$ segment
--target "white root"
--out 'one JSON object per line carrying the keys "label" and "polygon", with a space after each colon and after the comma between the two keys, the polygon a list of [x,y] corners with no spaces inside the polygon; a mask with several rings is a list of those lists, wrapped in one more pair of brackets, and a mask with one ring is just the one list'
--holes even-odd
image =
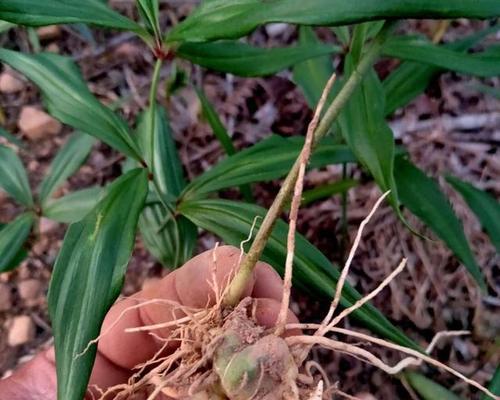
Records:
{"label": "white root", "polygon": [[291,292],[294,254],[295,250],[295,241],[296,227],[298,212],[302,199],[305,172],[311,153],[314,137],[314,133],[319,122],[321,114],[329,93],[335,81],[336,76],[335,72],[329,79],[323,91],[311,121],[308,127],[304,144],[299,157],[300,162],[298,174],[295,183],[289,218],[289,227],[287,239],[287,252],[285,264],[284,285],[283,293],[280,310],[277,320],[275,333],[278,337],[283,333],[288,313]]}

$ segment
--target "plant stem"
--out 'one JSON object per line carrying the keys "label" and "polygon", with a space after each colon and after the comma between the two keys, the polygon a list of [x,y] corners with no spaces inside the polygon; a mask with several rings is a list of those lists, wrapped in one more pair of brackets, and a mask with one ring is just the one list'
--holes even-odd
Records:
{"label": "plant stem", "polygon": [[[275,224],[281,213],[294,187],[300,167],[300,154],[284,181],[281,188],[263,220],[252,244],[237,273],[231,283],[224,299],[226,305],[233,306],[238,303],[251,276],[254,268],[264,249]],[[362,56],[357,66],[328,108],[314,133],[313,149],[318,142],[328,133],[329,129],[355,90],[361,82],[364,76],[379,56],[384,43],[394,24],[393,22],[387,22],[375,38],[366,52]]]}

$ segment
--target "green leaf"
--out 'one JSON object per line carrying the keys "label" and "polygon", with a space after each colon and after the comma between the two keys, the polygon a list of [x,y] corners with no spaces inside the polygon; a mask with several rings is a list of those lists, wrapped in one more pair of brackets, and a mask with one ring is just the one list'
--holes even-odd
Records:
{"label": "green leaf", "polygon": [[[425,90],[432,80],[436,76],[443,71],[441,68],[428,64],[406,61],[389,74],[389,75],[383,82],[383,86],[386,99],[385,115],[390,115],[398,108],[404,106]],[[497,31],[500,27],[500,24],[492,27],[482,30],[455,42],[444,45],[446,49],[463,52],[478,42],[486,36]]]}
{"label": "green leaf", "polygon": [[458,51],[454,51],[444,46],[438,46],[421,37],[407,36],[393,36],[388,39],[384,45],[383,52],[386,56],[393,57],[409,61],[414,61],[432,65],[441,68],[471,75],[483,77],[490,77],[500,75],[500,53],[491,51],[491,53],[487,51],[471,54]]}
{"label": "green leaf", "polygon": [[33,200],[25,168],[18,156],[13,150],[0,144],[0,187],[8,193],[15,199],[22,204],[28,207],[33,206]]}
{"label": "green leaf", "polygon": [[345,179],[329,184],[322,185],[309,190],[303,192],[301,205],[304,206],[318,200],[328,198],[334,195],[347,192],[349,189],[358,185],[358,181],[351,179]]}
{"label": "green leaf", "polygon": [[[272,135],[268,138],[223,160],[206,172],[194,179],[186,188],[181,197],[187,199],[203,196],[211,192],[227,188],[255,182],[266,181],[280,178],[287,174],[297,157],[303,145],[304,137],[293,137],[286,139],[276,135]],[[317,147],[309,165],[311,169],[335,163],[350,162],[355,162],[353,155],[346,146],[333,144],[332,138],[326,138]]]}
{"label": "green leaf", "polygon": [[167,41],[208,41],[220,39],[236,39],[250,32],[260,25],[275,22],[282,22],[305,25],[336,26],[345,25],[374,20],[405,18],[426,18],[449,19],[460,17],[486,19],[500,16],[500,3],[496,0],[443,0],[439,1],[431,0],[411,0],[403,2],[399,0],[356,0],[337,0],[333,8],[331,0],[276,0],[263,3],[262,0],[241,0],[237,1],[219,0],[205,1],[187,18],[172,29],[167,36]]}
{"label": "green leaf", "polygon": [[205,95],[201,89],[197,89],[196,91],[201,104],[202,108],[203,115],[210,125],[214,134],[221,144],[225,151],[227,155],[232,155],[236,153],[236,150],[228,133],[226,129],[222,123],[216,111]]}
{"label": "green leaf", "polygon": [[[221,144],[227,155],[232,155],[236,153],[236,150],[230,137],[226,129],[222,123],[215,109],[209,101],[201,89],[197,89],[196,91],[200,101],[202,108],[203,115],[211,127],[214,134]],[[240,190],[244,197],[245,201],[249,202],[253,202],[253,198],[251,188],[248,184],[240,186]]]}
{"label": "green leaf", "polygon": [[59,151],[53,161],[48,172],[42,181],[39,188],[39,194],[42,207],[61,184],[74,173],[76,172],[86,159],[91,150],[95,140],[90,136],[80,132],[75,132],[68,140],[64,146]]}
{"label": "green leaf", "polygon": [[308,59],[340,51],[339,47],[332,45],[319,44],[315,45],[298,45],[290,47],[278,48],[259,48],[244,43],[233,41],[222,41],[220,42],[196,43],[183,43],[176,51],[177,55],[194,63],[210,69],[234,74],[240,76],[250,77],[255,76],[263,76],[273,74]]}
{"label": "green leaf", "polygon": [[[500,395],[500,366],[497,366],[497,367],[493,376],[488,386],[488,389],[493,393],[497,395]],[[480,400],[492,400],[494,399],[484,393]]]}
{"label": "green leaf", "polygon": [[[148,164],[153,166],[154,178],[164,196],[170,196],[172,199],[178,196],[186,184],[183,173],[182,164],[179,158],[175,143],[172,136],[172,132],[168,121],[168,117],[163,107],[157,104],[153,108],[150,107],[139,116],[137,130],[139,140],[142,151]],[[152,148],[154,148],[154,154],[150,153]],[[154,146],[151,145],[154,140]]]}
{"label": "green leaf", "polygon": [[409,383],[417,392],[422,398],[424,400],[461,400],[461,398],[442,386],[427,378],[423,375],[415,372],[405,372],[404,375]]}
{"label": "green leaf", "polygon": [[78,222],[89,213],[103,196],[106,189],[99,187],[93,187],[85,189],[79,190],[60,198],[48,200],[42,211],[43,215],[48,218],[59,222],[68,223]]}
{"label": "green leaf", "polygon": [[[226,243],[238,246],[248,235],[255,217],[265,215],[266,210],[259,206],[232,201],[214,199],[216,200],[201,200],[183,203],[179,206],[179,211],[198,226],[220,236]],[[332,298],[339,275],[338,269],[332,265],[324,255],[301,235],[297,233],[294,264],[294,285],[318,298]],[[368,304],[355,311],[355,316],[369,328],[387,338],[399,344],[415,348],[416,344],[395,327],[377,310],[372,306]],[[265,249],[262,258],[282,274],[286,256],[286,239],[288,226],[283,220],[278,220]],[[341,301],[344,306],[352,305],[361,295],[346,283]],[[262,219],[258,219],[256,223],[256,230],[260,225]]]}
{"label": "green leaf", "polygon": [[4,226],[0,231],[0,272],[6,272],[16,267],[26,255],[26,251],[22,249],[22,247],[28,237],[34,221],[34,215],[29,212],[20,215],[12,222]]}
{"label": "green leaf", "polygon": [[161,37],[159,22],[159,5],[158,0],[137,0],[137,5],[140,12],[143,16],[147,22],[148,26],[157,38]]}
{"label": "green leaf", "polygon": [[486,290],[486,285],[480,269],[476,262],[464,233],[463,228],[446,196],[442,193],[437,182],[427,176],[418,168],[409,161],[401,157],[397,157],[395,164],[395,177],[401,202],[406,207],[421,220],[442,240],[464,265],[471,275],[476,281],[482,290]]}
{"label": "green leaf", "polygon": [[8,31],[12,28],[16,26],[16,25],[9,22],[0,20],[0,34]]}
{"label": "green leaf", "polygon": [[[352,95],[339,117],[339,123],[343,137],[357,158],[369,171],[383,192],[391,190],[390,196],[391,203],[396,210],[398,205],[398,191],[394,179],[394,163],[395,147],[393,135],[384,117],[385,102],[384,102],[382,86],[375,72],[372,68],[366,75],[359,87]],[[355,69],[350,54],[346,59],[346,73],[349,74]]]}
{"label": "green leaf", "polygon": [[15,136],[1,127],[0,128],[0,136],[3,137],[11,143],[19,147],[24,148],[25,146],[23,142]]}
{"label": "green leaf", "polygon": [[198,234],[196,226],[190,221],[182,216],[175,216],[174,218],[166,212],[163,206],[156,204],[147,206],[141,215],[139,222],[139,227],[144,244],[154,257],[160,261],[166,268],[173,269],[181,266],[192,257]]}
{"label": "green leaf", "polygon": [[[197,238],[197,229],[190,221],[183,217],[173,215],[176,199],[186,185],[182,167],[165,110],[157,103],[155,107],[149,108],[140,116],[137,131],[141,146],[150,164],[154,158],[154,178],[165,202],[169,204],[172,210],[167,210],[160,200],[153,196],[144,209],[139,220],[139,228],[146,247],[163,265],[169,268],[176,268],[185,263],[192,255]],[[154,157],[151,156],[151,144],[154,140]]]}
{"label": "green leaf", "polygon": [[42,26],[56,24],[87,23],[105,27],[131,31],[143,34],[145,30],[133,21],[112,10],[104,3],[98,0],[85,0],[84,2],[77,0],[2,0],[0,3],[0,19],[21,25],[32,26]]}
{"label": "green leaf", "polygon": [[86,353],[81,354],[91,340],[98,336],[102,322],[108,310],[119,294],[123,283],[125,272],[134,244],[136,226],[147,192],[147,172],[143,169],[136,169],[124,175],[111,184],[106,195],[82,221],[70,225],[64,239],[63,245],[55,264],[48,294],[48,306],[54,332],[57,372],[58,400],[81,400],[85,394],[96,352],[96,345],[91,346]]}
{"label": "green leaf", "polygon": [[[309,106],[314,109],[317,105],[324,88],[334,69],[330,56],[320,56],[294,65],[293,72],[293,80],[302,90]],[[304,46],[313,45],[321,43],[311,28],[302,25],[299,29],[299,43]]]}
{"label": "green leaf", "polygon": [[458,192],[459,192],[470,208],[475,214],[486,231],[498,252],[500,253],[500,204],[495,198],[484,191],[478,189],[472,185],[455,177],[448,175],[446,178],[447,182]]}
{"label": "green leaf", "polygon": [[126,122],[97,100],[88,89],[76,65],[70,58],[50,53],[41,53],[34,55],[29,55],[0,48],[0,61],[4,62],[25,75],[37,85],[43,93],[44,101],[50,113],[62,122],[84,132],[94,136],[127,155],[137,160],[141,159],[138,147],[131,137]]}

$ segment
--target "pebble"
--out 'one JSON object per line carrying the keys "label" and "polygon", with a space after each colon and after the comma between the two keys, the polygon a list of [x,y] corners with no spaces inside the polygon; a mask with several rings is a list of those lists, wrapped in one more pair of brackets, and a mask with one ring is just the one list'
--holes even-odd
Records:
{"label": "pebble", "polygon": [[0,74],[0,92],[8,94],[16,93],[22,91],[25,87],[25,83],[14,73],[10,71],[6,71]]}
{"label": "pebble", "polygon": [[57,134],[61,131],[62,127],[61,123],[46,113],[33,106],[24,106],[21,111],[18,122],[18,125],[21,131],[31,140],[37,140],[43,138],[48,135],[53,135]]}
{"label": "pebble", "polygon": [[21,315],[13,318],[10,323],[8,335],[8,345],[12,347],[22,345],[29,342],[29,341],[33,340],[35,333],[35,326],[31,318],[25,315]]}
{"label": "pebble", "polygon": [[44,217],[41,217],[39,225],[39,229],[41,234],[46,234],[52,232],[58,227],[58,223],[54,221]]}
{"label": "pebble", "polygon": [[56,25],[48,25],[50,26],[45,26],[37,29],[36,31],[38,36],[40,40],[50,40],[55,39],[59,37],[61,33],[61,29],[60,26]]}
{"label": "pebble", "polygon": [[18,283],[18,290],[20,297],[24,300],[36,300],[41,296],[42,292],[42,285],[40,281],[36,279],[28,279]]}
{"label": "pebble", "polygon": [[8,311],[12,306],[12,300],[11,291],[9,285],[2,283],[0,283],[0,312],[3,311]]}

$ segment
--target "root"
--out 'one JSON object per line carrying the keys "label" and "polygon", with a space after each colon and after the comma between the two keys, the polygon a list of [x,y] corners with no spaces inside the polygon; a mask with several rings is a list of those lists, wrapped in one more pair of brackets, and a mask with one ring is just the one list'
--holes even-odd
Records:
{"label": "root", "polygon": [[329,93],[337,76],[333,74],[328,81],[323,91],[317,106],[313,117],[308,127],[304,145],[299,156],[300,163],[297,177],[295,183],[289,218],[289,227],[287,241],[287,252],[285,264],[284,285],[280,311],[277,320],[275,333],[278,337],[284,332],[289,306],[292,282],[293,262],[294,258],[296,226],[299,208],[302,201],[302,196],[305,172],[311,153],[314,137],[314,133],[318,125],[321,114]]}

